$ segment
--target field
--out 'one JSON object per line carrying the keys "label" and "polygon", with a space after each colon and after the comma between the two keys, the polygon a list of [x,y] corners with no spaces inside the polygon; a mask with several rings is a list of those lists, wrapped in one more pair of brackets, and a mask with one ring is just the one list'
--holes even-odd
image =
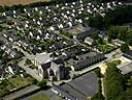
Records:
{"label": "field", "polygon": [[2,81],[2,83],[0,83],[0,97],[12,91],[19,89],[28,85],[32,84],[33,80],[31,77],[25,77],[23,78],[19,76],[15,76],[15,77],[10,78],[6,80]]}
{"label": "field", "polygon": [[0,5],[5,6],[3,5],[9,6],[21,4],[23,5],[32,3],[42,1],[51,1],[49,0],[0,0]]}
{"label": "field", "polygon": [[36,96],[34,96],[29,100],[50,100],[48,96],[43,94],[40,94]]}

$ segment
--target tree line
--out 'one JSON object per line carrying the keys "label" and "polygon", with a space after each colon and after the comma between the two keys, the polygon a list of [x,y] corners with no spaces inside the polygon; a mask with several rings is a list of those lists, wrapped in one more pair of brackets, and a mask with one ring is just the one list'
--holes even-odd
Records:
{"label": "tree line", "polygon": [[107,71],[106,69],[106,73],[104,79],[104,85],[105,89],[106,97],[107,100],[131,100],[132,94],[131,95],[132,89],[132,78],[128,77],[130,76],[125,76],[121,74],[121,71],[117,68],[117,64],[112,62],[112,63],[107,64],[108,66]]}
{"label": "tree line", "polygon": [[130,45],[132,45],[132,29],[126,26],[111,26],[108,30],[108,37],[110,42],[112,39],[119,39],[125,42]]}
{"label": "tree line", "polygon": [[127,6],[123,5],[125,6],[118,7],[114,10],[109,10],[107,11],[105,16],[103,18],[101,15],[97,14],[94,16],[90,16],[88,23],[91,27],[99,28],[100,29],[107,28],[112,25],[120,25],[125,23],[129,23],[132,22],[132,7],[131,5]]}

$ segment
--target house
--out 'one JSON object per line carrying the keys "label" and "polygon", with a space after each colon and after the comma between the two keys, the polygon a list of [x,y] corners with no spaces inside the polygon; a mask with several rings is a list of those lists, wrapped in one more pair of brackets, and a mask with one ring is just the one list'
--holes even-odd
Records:
{"label": "house", "polygon": [[116,46],[120,46],[126,42],[124,42],[118,39],[114,39],[113,41],[112,39],[112,43],[116,45]]}
{"label": "house", "polygon": [[17,65],[13,64],[9,64],[7,68],[8,72],[12,74],[12,75],[19,74],[23,73],[24,71],[22,68]]}
{"label": "house", "polygon": [[129,58],[124,56],[120,56],[120,58],[119,56],[117,60],[121,61],[121,62],[117,67],[121,72],[121,74],[126,75],[131,74],[132,70],[132,62],[130,58],[129,60]]}
{"label": "house", "polygon": [[92,45],[93,41],[93,39],[89,37],[87,37],[84,39],[84,43],[89,44],[87,45]]}
{"label": "house", "polygon": [[127,57],[127,58],[132,60],[132,50],[130,50],[126,52],[122,55],[126,57]]}
{"label": "house", "polygon": [[80,40],[84,40],[86,36],[87,37],[91,35],[91,33],[95,32],[95,29],[94,29],[90,27],[86,27],[84,28],[85,30],[81,32],[77,35],[77,39]]}
{"label": "house", "polygon": [[132,63],[128,63],[130,64],[123,65],[123,66],[118,69],[120,69],[122,74],[124,75],[128,74],[132,74]]}
{"label": "house", "polygon": [[36,54],[34,59],[33,60],[34,65],[36,66],[40,66],[44,64],[48,64],[47,63],[52,61],[53,59],[54,58],[50,57],[51,53],[44,53],[46,52],[40,54]]}

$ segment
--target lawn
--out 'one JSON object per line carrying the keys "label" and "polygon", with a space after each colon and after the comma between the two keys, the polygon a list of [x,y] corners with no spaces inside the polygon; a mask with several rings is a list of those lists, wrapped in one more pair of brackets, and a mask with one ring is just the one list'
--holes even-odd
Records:
{"label": "lawn", "polygon": [[8,93],[21,88],[26,86],[32,84],[33,80],[31,77],[25,77],[23,78],[19,76],[14,76],[10,78],[3,81],[2,82],[1,84],[0,82],[0,96],[2,96]]}
{"label": "lawn", "polygon": [[107,63],[107,67],[108,66],[116,65],[117,66],[121,64],[122,63],[121,60],[114,60],[112,61]]}
{"label": "lawn", "polygon": [[74,37],[73,36],[72,33],[66,32],[61,32],[59,33],[70,38]]}
{"label": "lawn", "polygon": [[17,76],[8,80],[10,82],[8,83],[13,83],[13,84],[15,88],[19,88],[23,86],[25,86],[29,84],[32,84],[33,79],[29,77],[23,78],[19,76]]}
{"label": "lawn", "polygon": [[114,49],[116,47],[112,46],[111,46],[107,44],[99,44],[97,48],[100,49],[98,50],[104,53],[108,53]]}
{"label": "lawn", "polygon": [[31,97],[31,99],[29,100],[50,100],[48,96],[43,94],[39,94],[39,95]]}

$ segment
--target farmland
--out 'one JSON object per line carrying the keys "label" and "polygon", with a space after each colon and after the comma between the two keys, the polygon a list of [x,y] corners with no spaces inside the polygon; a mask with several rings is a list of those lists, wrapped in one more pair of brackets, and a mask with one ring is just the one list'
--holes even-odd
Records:
{"label": "farmland", "polygon": [[21,4],[24,5],[37,2],[41,1],[45,1],[46,2],[51,0],[0,0],[0,5],[5,6],[3,5],[9,6]]}

